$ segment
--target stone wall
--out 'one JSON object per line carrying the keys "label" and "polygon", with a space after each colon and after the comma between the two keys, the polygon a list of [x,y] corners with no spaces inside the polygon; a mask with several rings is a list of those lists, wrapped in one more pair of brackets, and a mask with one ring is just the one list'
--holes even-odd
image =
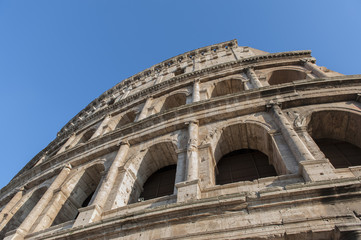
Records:
{"label": "stone wall", "polygon": [[[7,239],[246,239],[344,239],[351,234],[356,240],[360,232],[360,195],[361,155],[357,155],[361,148],[361,101],[361,75],[346,76],[316,65],[309,51],[301,51],[271,54],[248,47],[239,47],[235,40],[191,51],[167,60],[123,81],[97,98],[64,126],[54,141],[27,164],[11,182],[0,191],[0,237]],[[246,149],[255,165],[259,164],[253,153],[263,156],[274,170],[272,174],[258,174],[267,167],[261,164],[254,167],[259,177],[217,185],[216,180],[223,172],[218,167],[225,157]],[[345,167],[335,167],[334,157],[322,151],[318,144],[319,139],[331,139],[353,147],[346,159],[350,164]],[[245,175],[249,171],[237,164],[243,162],[242,157],[236,165],[230,165],[230,174],[237,169]],[[146,199],[141,197],[144,190],[160,192],[156,198]],[[177,167],[174,176],[162,175],[173,164]],[[161,194],[165,189],[173,194]]]}

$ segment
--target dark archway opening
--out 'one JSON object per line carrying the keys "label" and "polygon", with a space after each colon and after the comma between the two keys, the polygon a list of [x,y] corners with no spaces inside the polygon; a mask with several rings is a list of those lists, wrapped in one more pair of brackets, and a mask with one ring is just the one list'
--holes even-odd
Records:
{"label": "dark archway opening", "polygon": [[174,190],[175,179],[176,169],[176,165],[172,165],[161,168],[150,176],[144,184],[143,187],[143,191],[140,196],[140,199],[144,199],[145,200],[157,198],[162,196],[171,195],[173,194]]}
{"label": "dark archway opening", "polygon": [[219,185],[242,181],[252,181],[256,179],[261,178],[272,176],[277,176],[275,169],[269,162],[267,155],[266,155],[259,151],[250,149],[242,149],[240,150],[233,151],[223,156],[219,161],[217,165],[218,176],[216,172],[216,184]]}
{"label": "dark archway opening", "polygon": [[211,98],[226,95],[236,93],[241,91],[244,90],[243,87],[243,82],[240,80],[234,79],[230,79],[232,80],[225,80],[217,83],[214,88],[211,94]]}
{"label": "dark archway opening", "polygon": [[335,168],[345,168],[347,167],[361,165],[361,148],[354,145],[345,141],[336,140],[334,139],[325,138],[321,139],[316,139],[315,141],[320,149],[330,161]]}
{"label": "dark archway opening", "polygon": [[160,112],[172,109],[186,104],[186,95],[183,93],[180,93],[172,95],[168,97],[167,97],[160,111]]}
{"label": "dark archway opening", "polygon": [[116,127],[116,129],[120,128],[130,123],[133,123],[136,117],[136,113],[133,111],[131,111],[127,113],[122,116]]}
{"label": "dark archway opening", "polygon": [[90,139],[94,134],[96,130],[97,129],[93,128],[89,130],[85,133],[83,135],[79,141],[78,140],[78,144],[83,143],[85,143],[90,140]]}
{"label": "dark archway opening", "polygon": [[2,240],[6,233],[19,227],[31,211],[36,205],[41,198],[47,190],[46,186],[35,191],[31,196],[16,212],[9,221],[0,232],[0,240],[1,238]]}
{"label": "dark archway opening", "polygon": [[276,70],[269,74],[268,81],[269,84],[272,85],[281,84],[290,82],[298,80],[306,79],[307,78],[307,74],[305,72],[294,70]]}
{"label": "dark archway opening", "polygon": [[91,201],[95,191],[99,184],[101,179],[101,173],[104,169],[103,165],[99,164],[92,166],[85,170],[81,175],[71,192],[70,195],[62,206],[54,220],[52,226],[67,222],[76,219],[79,213],[78,209],[84,207],[88,206]]}

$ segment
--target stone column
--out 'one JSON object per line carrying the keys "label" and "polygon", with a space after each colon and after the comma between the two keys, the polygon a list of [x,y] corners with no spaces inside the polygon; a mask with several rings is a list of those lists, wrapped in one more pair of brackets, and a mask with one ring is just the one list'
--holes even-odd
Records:
{"label": "stone column", "polygon": [[275,104],[271,104],[270,107],[277,124],[281,130],[282,134],[283,135],[291,150],[298,162],[304,161],[307,160],[315,160],[315,159],[306,146],[299,137],[295,130],[294,130],[292,126],[284,115],[279,105]]}
{"label": "stone column", "polygon": [[26,236],[33,225],[37,220],[40,215],[47,206],[48,204],[51,200],[53,196],[54,191],[60,187],[64,182],[68,176],[71,171],[71,167],[70,165],[66,165],[59,174],[47,190],[39,201],[18,228],[13,235],[8,236],[4,239],[9,240],[22,240]]}
{"label": "stone column", "polygon": [[321,78],[328,77],[326,73],[325,73],[317,67],[318,66],[310,62],[306,59],[307,60],[302,60],[303,63],[306,68],[314,73],[317,77]]}
{"label": "stone column", "polygon": [[146,101],[138,117],[137,121],[139,121],[147,117],[148,108],[149,108],[152,102],[153,98],[151,97],[149,97]]}
{"label": "stone column", "polygon": [[276,103],[270,106],[272,110],[274,118],[277,124],[281,130],[283,136],[291,150],[296,159],[299,163],[299,171],[302,175],[306,181],[319,181],[337,178],[333,170],[332,166],[327,159],[316,159],[304,143],[283,114],[282,110]]}
{"label": "stone column", "polygon": [[120,141],[120,147],[117,154],[104,179],[102,182],[98,192],[97,193],[93,202],[90,206],[80,209],[79,210],[79,215],[74,223],[74,227],[87,224],[99,220],[101,217],[102,212],[108,197],[114,185],[117,176],[119,172],[119,168],[125,164],[126,157],[130,146],[127,141]]}
{"label": "stone column", "polygon": [[2,210],[0,213],[0,232],[2,229],[12,217],[14,215],[10,213],[10,212],[22,198],[24,194],[25,191],[24,188],[22,188],[17,191],[17,192],[7,204]]}
{"label": "stone column", "polygon": [[177,196],[177,201],[182,202],[190,200],[198,199],[200,198],[199,175],[199,168],[198,147],[198,121],[192,121],[188,122],[188,132],[189,138],[187,147],[186,168],[186,181],[175,184],[178,191]]}
{"label": "stone column", "polygon": [[187,181],[195,180],[198,179],[198,165],[199,167],[198,158],[198,151],[197,147],[198,143],[198,121],[190,121],[188,124],[188,130],[189,138],[187,148],[187,162],[186,166],[187,172]]}
{"label": "stone column", "polygon": [[247,83],[249,82],[247,81],[242,81],[243,85],[243,88],[245,91],[250,89],[250,88]]}
{"label": "stone column", "polygon": [[199,79],[196,79],[193,84],[193,88],[192,99],[193,102],[197,102],[200,101],[200,83]]}
{"label": "stone column", "polygon": [[[175,181],[175,185],[179,183],[184,181],[185,175],[185,171],[187,154],[187,150],[186,149],[182,149],[178,151],[177,152],[177,158],[178,156],[177,163],[176,174]],[[174,194],[177,194],[177,189],[178,188],[174,187]]]}
{"label": "stone column", "polygon": [[93,133],[92,139],[97,137],[103,134],[105,128],[107,128],[108,124],[111,119],[111,116],[109,115],[107,115],[98,128],[94,134]]}
{"label": "stone column", "polygon": [[251,82],[254,87],[255,88],[259,88],[263,87],[261,82],[259,80],[253,68],[247,68],[247,75],[249,78]]}

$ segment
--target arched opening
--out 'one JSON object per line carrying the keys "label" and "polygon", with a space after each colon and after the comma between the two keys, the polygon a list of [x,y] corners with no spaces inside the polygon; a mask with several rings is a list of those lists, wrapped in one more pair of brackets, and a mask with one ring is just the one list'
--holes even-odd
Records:
{"label": "arched opening", "polygon": [[340,168],[361,165],[361,115],[348,111],[340,111],[326,110],[324,111],[314,112],[311,116],[308,125],[308,131],[321,151],[323,152],[326,158],[328,158],[335,168]]}
{"label": "arched opening", "polygon": [[167,97],[163,104],[162,108],[161,108],[160,112],[172,109],[186,104],[186,94],[182,93],[178,93]]}
{"label": "arched opening", "polygon": [[241,80],[233,79],[228,79],[230,80],[225,80],[217,83],[212,91],[211,96],[211,98],[226,95],[236,93],[241,91],[245,89],[243,87],[243,83]]}
{"label": "arched opening", "polygon": [[79,213],[78,209],[84,207],[88,206],[91,202],[93,196],[99,183],[101,178],[101,174],[104,170],[103,164],[97,164],[88,168],[78,175],[74,176],[67,184],[66,187],[74,186],[71,191],[70,195],[65,202],[55,218],[51,226],[57,225],[71,220],[75,220]]}
{"label": "arched opening", "polygon": [[241,181],[251,181],[260,178],[272,176],[276,176],[279,174],[287,174],[288,172],[287,168],[282,160],[281,156],[272,138],[265,127],[259,124],[253,123],[245,123],[239,124],[231,125],[223,129],[223,131],[219,138],[214,150],[214,157],[218,166],[215,166],[214,177],[216,184],[223,184]]}
{"label": "arched opening", "polygon": [[162,168],[158,170],[150,176],[144,184],[142,193],[141,193],[139,198],[142,199],[146,200],[155,198],[168,195],[172,195],[174,190],[175,177],[176,171],[176,165],[171,165]]}
{"label": "arched opening", "polygon": [[304,72],[297,70],[276,70],[270,73],[269,73],[267,78],[270,85],[274,85],[286,83],[298,80],[302,80],[307,78],[307,74]]}
{"label": "arched opening", "polygon": [[136,166],[130,167],[136,169],[136,179],[134,182],[132,191],[129,197],[128,204],[137,202],[143,197],[145,200],[162,196],[173,194],[175,180],[175,176],[177,160],[176,145],[171,142],[162,142],[151,146],[146,153],[140,163]]}
{"label": "arched opening", "polygon": [[136,113],[134,111],[130,111],[128,112],[122,116],[120,120],[116,126],[116,130],[118,128],[120,128],[130,123],[134,122],[134,121],[136,117]]}
{"label": "arched opening", "polygon": [[273,166],[269,163],[268,156],[259,151],[250,149],[241,149],[239,150],[233,151],[223,156],[219,161],[217,165],[218,174],[216,176],[216,184],[219,185],[242,181],[252,181],[256,179],[261,178],[272,176],[278,176]]}
{"label": "arched opening", "polygon": [[97,129],[94,128],[90,129],[84,133],[78,142],[78,144],[82,143],[86,143],[94,134],[96,130]]}
{"label": "arched opening", "polygon": [[46,187],[42,187],[33,192],[29,198],[20,206],[19,207],[16,212],[2,229],[1,228],[0,235],[0,239],[3,239],[5,234],[8,232],[13,230],[19,227],[20,225],[39,201],[47,189]]}
{"label": "arched opening", "polygon": [[336,140],[332,139],[325,138],[321,139],[314,140],[320,149],[324,154],[330,161],[335,168],[345,168],[347,167],[361,165],[361,148],[354,145],[345,141]]}

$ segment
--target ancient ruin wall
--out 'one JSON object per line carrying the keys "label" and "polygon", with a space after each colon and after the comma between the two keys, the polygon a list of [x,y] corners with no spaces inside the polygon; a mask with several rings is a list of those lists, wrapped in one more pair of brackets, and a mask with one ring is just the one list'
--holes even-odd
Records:
{"label": "ancient ruin wall", "polygon": [[346,76],[316,65],[310,51],[296,51],[272,54],[249,47],[239,47],[236,39],[185,53],[162,62],[124,80],[98,97],[66,124],[59,132],[56,139],[29,162],[0,193],[0,237],[7,239],[115,239],[235,239],[246,238],[291,239],[340,239],[349,234],[357,236],[360,226],[360,152],[361,146],[360,75]]}

